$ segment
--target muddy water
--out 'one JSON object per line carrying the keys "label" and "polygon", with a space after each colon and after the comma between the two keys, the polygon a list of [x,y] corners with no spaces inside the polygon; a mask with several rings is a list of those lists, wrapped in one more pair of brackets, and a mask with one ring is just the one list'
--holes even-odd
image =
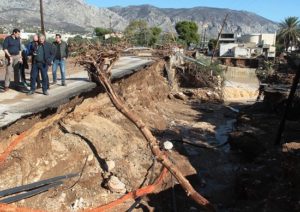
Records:
{"label": "muddy water", "polygon": [[200,150],[190,147],[185,147],[193,164],[199,172],[198,175],[198,179],[202,184],[200,188],[198,188],[216,207],[217,211],[225,212],[230,211],[236,197],[235,190],[235,184],[236,170],[238,170],[240,165],[235,153],[230,150],[230,146],[227,142],[229,134],[234,130],[237,116],[239,111],[239,107],[252,103],[256,99],[259,82],[255,74],[255,69],[228,68],[226,75],[226,81],[224,90],[225,98],[225,105],[212,105],[208,106],[214,111],[211,113],[205,113],[200,121],[208,122],[214,126],[214,131],[213,136],[208,134],[204,140],[209,144],[216,147],[215,149]]}
{"label": "muddy water", "polygon": [[[225,100],[226,104],[229,105],[233,102],[235,103],[239,102],[246,105],[249,100],[254,101],[258,94],[259,81],[255,73],[256,69],[246,68],[230,67],[226,67],[225,78],[226,79],[224,88]],[[218,126],[216,130],[216,136],[217,143],[221,144],[227,141],[229,133],[233,131],[235,122],[236,124],[236,119],[229,118],[229,119],[223,121],[223,123]],[[228,151],[229,149],[227,146],[226,150]]]}
{"label": "muddy water", "polygon": [[[230,119],[223,121],[223,123],[218,126],[216,130],[215,136],[216,140],[219,145],[226,143],[228,139],[228,134],[232,132],[234,130],[234,126],[236,122],[236,119]],[[229,152],[230,150],[230,149],[229,145],[225,145],[223,148],[224,151]]]}

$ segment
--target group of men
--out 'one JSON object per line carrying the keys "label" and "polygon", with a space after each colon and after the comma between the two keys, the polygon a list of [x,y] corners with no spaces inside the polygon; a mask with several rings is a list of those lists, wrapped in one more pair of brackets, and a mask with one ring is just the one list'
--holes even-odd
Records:
{"label": "group of men", "polygon": [[[61,73],[61,78],[62,86],[66,86],[66,60],[68,57],[68,47],[67,43],[63,42],[60,34],[56,34],[55,41],[54,43],[47,42],[44,35],[34,35],[32,40],[23,50],[20,37],[20,30],[15,28],[10,36],[6,37],[3,43],[3,49],[5,53],[6,61],[6,71],[5,80],[4,91],[9,91],[10,83],[13,79],[19,86],[22,80],[26,84],[25,74],[24,69],[24,58],[31,56],[32,63],[30,75],[30,89],[27,95],[33,95],[36,90],[36,84],[40,85],[40,79],[39,75],[41,74],[42,82],[42,89],[44,95],[49,95],[48,91],[49,87],[48,69],[52,66],[53,84],[57,84],[57,70],[59,66]],[[22,68],[19,67],[23,67],[23,73],[22,75]]]}

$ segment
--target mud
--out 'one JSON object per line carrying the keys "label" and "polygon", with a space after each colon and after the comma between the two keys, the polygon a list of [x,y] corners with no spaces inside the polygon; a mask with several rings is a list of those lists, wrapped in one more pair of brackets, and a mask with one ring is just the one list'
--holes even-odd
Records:
{"label": "mud", "polygon": [[237,173],[235,188],[235,194],[238,198],[236,207],[243,211],[253,211],[253,209],[260,211],[299,211],[300,207],[299,200],[300,189],[299,154],[299,142],[300,138],[299,134],[300,124],[299,120],[295,121],[287,120],[282,147],[274,145],[276,134],[281,117],[276,114],[271,114],[265,110],[264,103],[258,103],[242,110],[242,112],[238,117],[236,130],[230,136],[231,149],[238,154],[241,161],[240,165],[240,169]]}
{"label": "mud", "polygon": [[[114,83],[114,88],[129,108],[137,113],[161,142],[169,141],[173,143],[174,149],[167,153],[170,158],[188,178],[193,186],[202,194],[211,201],[218,211],[299,211],[299,160],[297,148],[299,122],[288,121],[285,140],[289,143],[281,148],[273,148],[274,131],[280,118],[275,114],[268,114],[261,105],[247,106],[246,100],[256,98],[254,94],[244,95],[236,94],[241,90],[233,91],[233,99],[242,103],[223,101],[222,96],[212,88],[182,88],[178,91],[183,98],[175,98],[164,75],[164,61],[160,61],[127,78]],[[63,186],[25,200],[13,204],[13,205],[51,211],[78,211],[106,204],[122,196],[123,191],[115,192],[108,189],[107,183],[112,176],[125,185],[126,192],[134,191],[142,185],[149,185],[159,174],[162,167],[158,162],[154,163],[154,159],[147,143],[136,127],[117,111],[101,88],[89,95],[76,98],[66,105],[53,111],[48,111],[21,120],[1,131],[0,154],[23,130],[31,132],[10,155],[0,169],[0,190],[70,173],[81,173],[80,177],[66,181]],[[168,176],[156,193],[142,198],[140,204],[132,211],[204,211],[196,203],[189,199],[173,177]],[[126,211],[135,202],[132,199],[110,211]],[[231,131],[229,143],[226,138]],[[113,162],[114,168],[107,166]]]}
{"label": "mud", "polygon": [[[55,211],[75,211],[87,208],[93,208],[110,202],[123,195],[109,191],[104,185],[111,175],[117,177],[126,187],[127,193],[140,187],[145,180],[149,184],[148,174],[154,159],[147,143],[135,126],[131,123],[114,108],[106,94],[99,93],[96,97],[85,98],[80,104],[68,105],[52,113],[48,117],[43,119],[41,114],[31,118],[24,119],[7,128],[2,130],[3,139],[1,153],[22,130],[19,125],[27,125],[26,129],[31,130],[30,136],[26,137],[9,156],[7,160],[1,167],[0,173],[1,179],[0,190],[26,184],[40,180],[71,173],[82,173],[81,179],[73,179],[68,181],[61,187],[14,204],[18,206]],[[167,97],[169,88],[165,80],[162,76],[162,63],[157,63],[149,68],[114,85],[129,106],[136,110],[146,123],[154,129],[165,129],[168,121],[163,112],[167,110],[166,105],[170,103]],[[178,165],[185,175],[195,174],[195,170],[186,158],[175,151],[170,153],[170,157],[176,161],[180,161]],[[110,173],[105,165],[107,161],[115,162],[115,167]],[[157,162],[152,174],[158,177],[161,167]],[[133,202],[121,205],[122,210],[128,209]],[[37,120],[40,127],[34,126]],[[168,186],[167,179],[165,186]]]}

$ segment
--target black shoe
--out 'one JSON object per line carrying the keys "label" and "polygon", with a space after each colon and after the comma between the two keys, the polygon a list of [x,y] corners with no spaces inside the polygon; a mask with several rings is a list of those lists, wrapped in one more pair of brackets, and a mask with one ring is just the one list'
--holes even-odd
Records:
{"label": "black shoe", "polygon": [[47,96],[49,95],[48,91],[44,91],[43,94]]}
{"label": "black shoe", "polygon": [[33,95],[35,92],[34,91],[30,91],[26,94],[29,96]]}
{"label": "black shoe", "polygon": [[28,86],[26,82],[22,82],[21,85],[26,88]]}
{"label": "black shoe", "polygon": [[66,86],[68,85],[64,82],[62,82],[62,86]]}
{"label": "black shoe", "polygon": [[42,88],[40,84],[38,84],[37,86],[37,90],[38,89]]}

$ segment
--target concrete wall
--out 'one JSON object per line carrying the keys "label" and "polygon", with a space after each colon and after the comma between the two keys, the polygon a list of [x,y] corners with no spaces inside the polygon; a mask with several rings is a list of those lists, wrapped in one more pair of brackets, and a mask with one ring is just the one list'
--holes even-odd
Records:
{"label": "concrete wall", "polygon": [[272,34],[261,34],[261,40],[259,40],[263,43],[262,44],[266,45],[275,46],[276,42],[276,33]]}
{"label": "concrete wall", "polygon": [[234,57],[234,53],[233,48],[238,46],[238,44],[236,43],[227,43],[229,44],[222,43],[224,44],[220,44],[220,52],[219,56],[222,57]]}
{"label": "concrete wall", "polygon": [[271,46],[275,45],[276,41],[276,33],[264,33],[260,34],[252,34],[244,35],[241,37],[241,41],[245,43],[254,43],[258,45],[259,44],[269,45]]}
{"label": "concrete wall", "polygon": [[234,57],[239,58],[250,58],[251,56],[251,50],[247,48],[243,47],[236,47],[233,49],[234,53]]}
{"label": "concrete wall", "polygon": [[246,35],[241,36],[241,38],[240,38],[242,42],[247,43],[253,43],[258,44],[260,41],[260,34],[250,34]]}

